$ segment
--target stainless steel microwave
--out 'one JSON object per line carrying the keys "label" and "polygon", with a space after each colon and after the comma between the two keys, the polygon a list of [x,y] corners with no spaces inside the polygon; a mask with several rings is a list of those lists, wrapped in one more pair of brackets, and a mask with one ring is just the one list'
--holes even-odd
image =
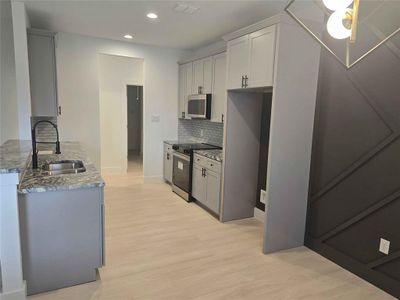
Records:
{"label": "stainless steel microwave", "polygon": [[210,94],[198,94],[196,95],[190,95],[189,94],[187,107],[188,117],[194,118],[205,119],[210,119],[211,117],[211,101],[212,95]]}

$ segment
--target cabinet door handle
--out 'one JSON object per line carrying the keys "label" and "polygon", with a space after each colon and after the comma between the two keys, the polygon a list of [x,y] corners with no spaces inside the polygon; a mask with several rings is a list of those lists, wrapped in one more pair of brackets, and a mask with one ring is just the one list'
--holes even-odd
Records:
{"label": "cabinet door handle", "polygon": [[168,152],[167,154],[167,160],[171,159],[170,158],[170,154]]}
{"label": "cabinet door handle", "polygon": [[202,177],[204,177],[204,168],[202,168]]}
{"label": "cabinet door handle", "polygon": [[204,169],[204,177],[206,177],[206,169]]}
{"label": "cabinet door handle", "polygon": [[242,89],[244,86],[244,76],[242,76],[242,80],[241,85]]}
{"label": "cabinet door handle", "polygon": [[247,75],[244,77],[245,81],[244,87],[247,88],[248,84],[248,76]]}
{"label": "cabinet door handle", "polygon": [[223,124],[224,122],[224,114],[221,114],[221,120]]}
{"label": "cabinet door handle", "polygon": [[61,115],[62,111],[61,106],[58,106],[58,115]]}

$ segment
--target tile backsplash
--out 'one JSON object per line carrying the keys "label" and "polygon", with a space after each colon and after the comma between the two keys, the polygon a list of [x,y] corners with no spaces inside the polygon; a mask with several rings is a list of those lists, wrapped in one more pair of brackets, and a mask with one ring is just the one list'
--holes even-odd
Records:
{"label": "tile backsplash", "polygon": [[215,123],[208,120],[200,120],[194,119],[190,120],[180,119],[178,121],[178,136],[179,140],[202,142],[209,143],[215,145],[222,146],[223,142],[223,123]]}

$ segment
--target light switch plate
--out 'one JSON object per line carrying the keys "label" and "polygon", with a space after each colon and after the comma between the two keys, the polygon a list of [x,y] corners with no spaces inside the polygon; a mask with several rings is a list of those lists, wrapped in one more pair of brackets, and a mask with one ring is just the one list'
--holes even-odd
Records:
{"label": "light switch plate", "polygon": [[382,238],[380,240],[380,244],[379,251],[384,254],[389,255],[390,245],[390,241],[386,240]]}

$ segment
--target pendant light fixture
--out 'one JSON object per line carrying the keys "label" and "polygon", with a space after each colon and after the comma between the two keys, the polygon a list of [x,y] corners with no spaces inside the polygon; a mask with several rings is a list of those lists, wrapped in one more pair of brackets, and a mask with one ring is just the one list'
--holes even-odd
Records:
{"label": "pendant light fixture", "polygon": [[[323,0],[324,6],[333,12],[327,22],[327,31],[333,38],[338,39],[343,39],[350,38],[350,42],[354,43],[356,39],[358,19],[359,4],[359,0]],[[353,7],[349,9],[349,7],[353,2]]]}
{"label": "pendant light fixture", "polygon": [[[343,65],[349,69],[362,60],[400,31],[400,18],[396,18],[396,12],[400,12],[400,0],[393,1],[389,0],[380,0],[375,2],[364,0],[290,0],[285,9],[288,14]],[[358,38],[371,36],[371,40],[377,41],[375,43],[357,42],[358,30],[360,34]],[[360,18],[360,5],[362,8],[362,15]],[[332,39],[337,40],[333,43]]]}

